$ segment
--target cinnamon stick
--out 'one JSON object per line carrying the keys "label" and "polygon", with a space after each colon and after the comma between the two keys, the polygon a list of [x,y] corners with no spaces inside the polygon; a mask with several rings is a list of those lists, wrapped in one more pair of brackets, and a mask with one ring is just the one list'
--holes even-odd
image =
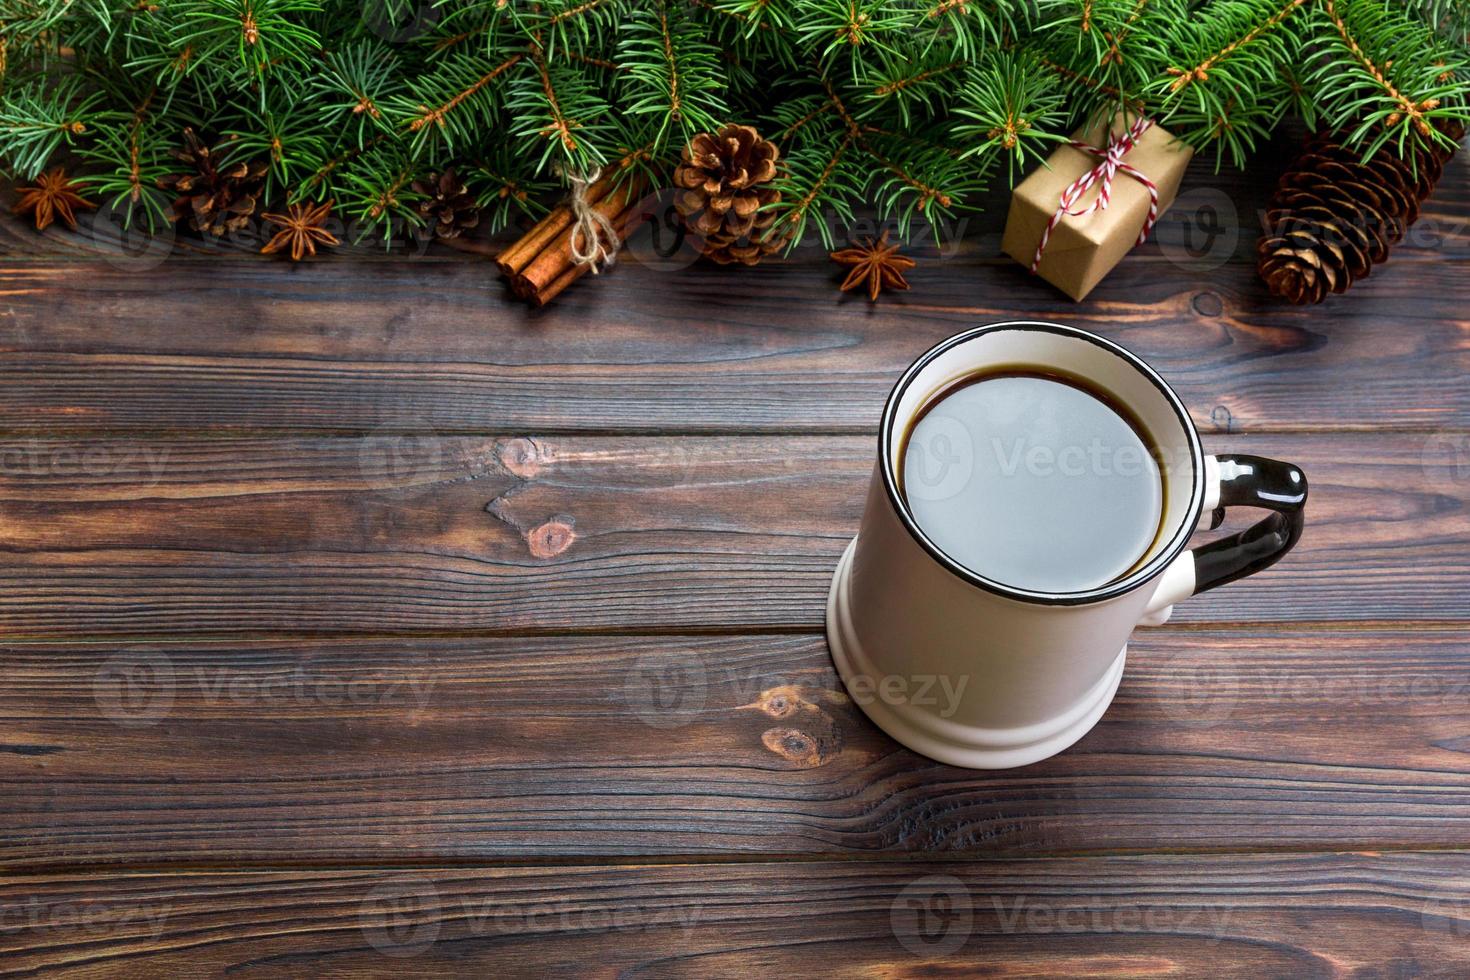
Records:
{"label": "cinnamon stick", "polygon": [[[569,262],[567,266],[543,287],[524,296],[536,307],[542,307],[588,271],[588,267],[574,262]],[[629,204],[617,216],[610,219],[617,232],[620,243],[626,240],[630,231],[630,225],[637,213],[636,201]]]}
{"label": "cinnamon stick", "polygon": [[[569,218],[564,227],[516,272],[510,274],[512,292],[520,298],[542,305],[588,271],[588,267],[575,262],[572,256],[571,243],[575,222]],[[606,189],[592,209],[613,223],[620,243],[627,237],[627,214],[641,189],[641,181],[629,179],[616,188]]]}
{"label": "cinnamon stick", "polygon": [[551,211],[524,235],[504,251],[497,259],[497,265],[503,275],[516,276],[523,271],[527,263],[544,250],[549,243],[571,224],[571,211],[564,206],[558,206]]}
{"label": "cinnamon stick", "polygon": [[[573,216],[570,208],[565,205],[558,205],[528,232],[504,251],[496,260],[501,273],[510,276],[519,275],[530,261],[540,254],[546,247],[571,225]],[[590,204],[595,204],[608,193],[613,184],[612,175],[595,183],[588,190],[587,197]]]}

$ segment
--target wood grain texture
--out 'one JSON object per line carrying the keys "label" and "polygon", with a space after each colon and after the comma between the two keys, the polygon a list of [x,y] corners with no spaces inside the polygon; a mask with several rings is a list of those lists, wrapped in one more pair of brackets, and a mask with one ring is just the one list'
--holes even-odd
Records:
{"label": "wood grain texture", "polygon": [[917,244],[913,292],[888,296],[877,307],[835,290],[840,273],[816,243],[733,280],[726,270],[653,261],[652,244],[626,252],[615,274],[579,285],[549,309],[528,314],[504,301],[505,292],[485,258],[437,249],[420,258],[383,258],[371,249],[300,266],[219,258],[246,249],[242,243],[177,243],[184,256],[119,253],[114,239],[52,228],[44,237],[0,219],[0,380],[0,408],[7,431],[27,433],[122,430],[486,433],[512,428],[589,432],[871,431],[893,378],[924,349],[966,325],[1016,317],[1055,318],[1099,331],[1147,357],[1180,391],[1202,425],[1229,431],[1470,426],[1470,322],[1457,298],[1470,248],[1470,167],[1456,163],[1393,263],[1320,309],[1298,310],[1270,301],[1254,273],[1252,249],[1271,184],[1271,169],[1216,177],[1197,160],[1185,195],[1151,241],[1125,260],[1084,305],[1074,304],[998,253],[1005,197],[997,192],[952,245]]}
{"label": "wood grain texture", "polygon": [[[873,305],[835,293],[839,273],[815,245],[756,270],[666,269],[638,251],[537,314],[509,304],[485,257],[432,247],[414,259],[363,248],[298,267],[259,258],[256,239],[125,244],[112,227],[34,232],[0,219],[0,800],[0,975],[971,976],[1463,977],[1470,967],[1470,321],[1463,303],[1470,260],[1470,167],[1458,161],[1395,259],[1348,295],[1307,311],[1274,305],[1254,276],[1250,250],[1285,142],[1250,174],[1215,177],[1197,160],[1176,211],[1081,305],[1072,305],[998,253],[1004,193],[944,251],[919,243],[913,291]],[[1097,728],[1061,756],[1015,772],[968,772],[919,759],[873,728],[836,680],[820,627],[836,557],[857,526],[882,398],[915,354],[968,324],[1019,316],[1071,321],[1122,342],[1153,362],[1192,407],[1210,452],[1252,452],[1299,462],[1313,482],[1304,541],[1280,567],[1181,605],[1168,627],[1138,631],[1118,698]]]}
{"label": "wood grain texture", "polygon": [[19,878],[0,881],[0,904],[22,925],[0,933],[0,974],[91,977],[100,975],[357,977],[372,975],[543,977],[619,976],[737,978],[752,976],[915,977],[977,976],[1460,977],[1470,968],[1469,858],[1461,853],[1302,856],[1128,857],[1065,861],[881,864],[824,863],[396,872],[310,872]]}
{"label": "wood grain texture", "polygon": [[[1061,756],[1012,772],[971,772],[923,760],[880,733],[842,691],[821,636],[648,636],[122,644],[10,644],[0,647],[0,785],[0,868],[123,864],[426,861],[538,855],[956,852],[980,855],[1132,850],[1433,845],[1470,839],[1470,630],[1186,630],[1140,629],[1117,700],[1095,730]],[[941,706],[967,679],[929,694]]]}
{"label": "wood grain texture", "polygon": [[[0,572],[0,631],[12,638],[48,636],[433,632],[536,632],[576,630],[821,629],[832,568],[858,524],[875,446],[868,437],[378,437],[362,439],[206,440],[9,440],[0,445],[0,543],[9,558]],[[1180,605],[1179,622],[1462,620],[1470,611],[1470,436],[1452,432],[1429,435],[1374,434],[1209,436],[1206,449],[1271,455],[1302,465],[1312,484],[1307,533],[1294,553],[1275,569]],[[1258,518],[1243,510],[1232,515],[1232,528]]]}
{"label": "wood grain texture", "polygon": [[484,433],[516,428],[564,431],[871,431],[894,378],[924,349],[967,325],[1019,317],[1057,319],[1098,331],[1147,357],[1179,391],[1203,427],[1240,431],[1470,426],[1470,326],[1457,290],[1466,273],[1459,260],[1385,269],[1319,310],[1292,309],[1268,302],[1251,266],[1237,263],[1195,274],[1161,262],[1128,260],[1102,283],[1087,306],[1077,306],[1011,265],[985,265],[963,257],[923,264],[913,275],[914,290],[873,307],[835,291],[837,268],[822,259],[752,269],[733,290],[725,271],[696,266],[672,275],[626,263],[614,274],[575,288],[546,311],[508,316],[502,290],[487,263],[406,261],[396,265],[315,264],[299,268],[219,261],[136,272],[101,266],[47,263],[0,263],[0,406],[7,431],[29,434],[122,430]]}

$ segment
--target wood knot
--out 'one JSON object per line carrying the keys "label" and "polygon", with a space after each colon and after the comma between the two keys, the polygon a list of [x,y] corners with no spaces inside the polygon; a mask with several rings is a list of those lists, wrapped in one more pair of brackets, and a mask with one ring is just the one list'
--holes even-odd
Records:
{"label": "wood knot", "polygon": [[849,700],[842,692],[792,685],[781,685],[764,690],[754,702],[740,706],[738,710],[757,710],[774,719],[789,721],[801,727],[775,727],[764,731],[760,738],[765,748],[791,763],[804,768],[815,768],[826,764],[841,754],[845,741],[839,720],[828,713],[823,706],[847,704]]}
{"label": "wood knot", "polygon": [[775,719],[786,719],[797,711],[799,706],[809,704],[801,695],[799,689],[792,685],[784,685],[763,691],[754,702],[740,707],[744,709],[756,709]]}
{"label": "wood knot", "polygon": [[799,712],[814,713],[826,717],[818,702],[830,704],[846,704],[849,699],[843,692],[814,688],[805,688],[799,685],[787,684],[763,690],[754,702],[739,706],[737,710],[758,710],[775,719],[786,719]]}
{"label": "wood knot", "polygon": [[1217,294],[1206,290],[1194,296],[1192,300],[1192,307],[1198,315],[1206,317],[1219,317],[1223,311],[1224,307],[1222,298]]}
{"label": "wood knot", "polygon": [[545,559],[554,557],[566,551],[576,539],[573,517],[562,515],[551,519],[527,532],[525,537],[531,554],[537,558]]}
{"label": "wood knot", "polygon": [[806,767],[814,767],[821,764],[817,741],[805,732],[789,728],[773,728],[763,732],[762,741],[766,748],[792,763]]}
{"label": "wood knot", "polygon": [[530,479],[540,474],[548,462],[548,455],[535,440],[525,437],[518,437],[501,443],[497,448],[497,456],[501,465],[512,474],[523,479]]}
{"label": "wood knot", "polygon": [[777,693],[767,698],[761,709],[774,718],[781,718],[789,716],[795,709],[795,704],[785,694]]}

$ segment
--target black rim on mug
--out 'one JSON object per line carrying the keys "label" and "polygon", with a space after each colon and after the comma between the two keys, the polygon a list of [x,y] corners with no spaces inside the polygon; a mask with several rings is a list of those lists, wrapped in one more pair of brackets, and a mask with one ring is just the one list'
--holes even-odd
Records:
{"label": "black rim on mug", "polygon": [[[1125,594],[1162,572],[1185,548],[1197,525],[1203,502],[1203,451],[1196,429],[1186,407],[1169,385],[1142,359],[1120,345],[1082,329],[1043,321],[1020,320],[995,323],[972,328],[945,340],[925,352],[901,375],[885,403],[879,436],[880,464],[887,496],[907,531],[934,559],[962,580],[992,593],[1023,602],[1052,605],[1079,605],[1107,600]],[[993,331],[1024,330],[1051,333],[1079,339],[1100,347],[1127,362],[1164,396],[1177,418],[1189,444],[1193,476],[1190,502],[1184,511],[1184,517],[1165,546],[1139,568],[1121,578],[1086,591],[1050,593],[1010,586],[981,575],[952,559],[921,531],[899,491],[892,453],[899,402],[919,373],[937,358],[953,348]]]}

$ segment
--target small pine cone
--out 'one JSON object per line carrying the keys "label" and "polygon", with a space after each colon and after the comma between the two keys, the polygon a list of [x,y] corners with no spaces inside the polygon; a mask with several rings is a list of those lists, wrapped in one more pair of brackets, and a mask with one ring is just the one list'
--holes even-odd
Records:
{"label": "small pine cone", "polygon": [[786,236],[771,233],[777,215],[768,207],[780,201],[781,193],[769,184],[776,176],[779,150],[773,142],[762,139],[752,126],[728,124],[714,134],[698,133],[683,150],[682,163],[675,169],[674,182],[678,189],[674,203],[700,250],[716,263],[753,265],[786,245]]}
{"label": "small pine cone", "polygon": [[265,161],[240,161],[222,166],[218,166],[216,150],[204,145],[190,127],[184,130],[184,148],[169,151],[174,158],[191,167],[192,171],[158,178],[157,185],[178,195],[173,203],[173,221],[186,220],[191,229],[218,237],[244,227],[254,213],[263,187],[267,166]]}
{"label": "small pine cone", "polygon": [[480,208],[475,198],[468,192],[451,167],[440,175],[430,174],[426,180],[413,181],[413,189],[426,197],[417,206],[418,212],[432,227],[437,238],[452,239],[477,226],[480,216]]}
{"label": "small pine cone", "polygon": [[1271,293],[1296,304],[1319,303],[1330,293],[1341,293],[1387,258],[1391,246],[1400,241],[1440,177],[1448,155],[1434,150],[1403,159],[1386,146],[1365,163],[1359,152],[1344,145],[1337,135],[1322,133],[1309,139],[1279,182],[1266,216],[1269,232],[1258,241],[1258,271]]}

